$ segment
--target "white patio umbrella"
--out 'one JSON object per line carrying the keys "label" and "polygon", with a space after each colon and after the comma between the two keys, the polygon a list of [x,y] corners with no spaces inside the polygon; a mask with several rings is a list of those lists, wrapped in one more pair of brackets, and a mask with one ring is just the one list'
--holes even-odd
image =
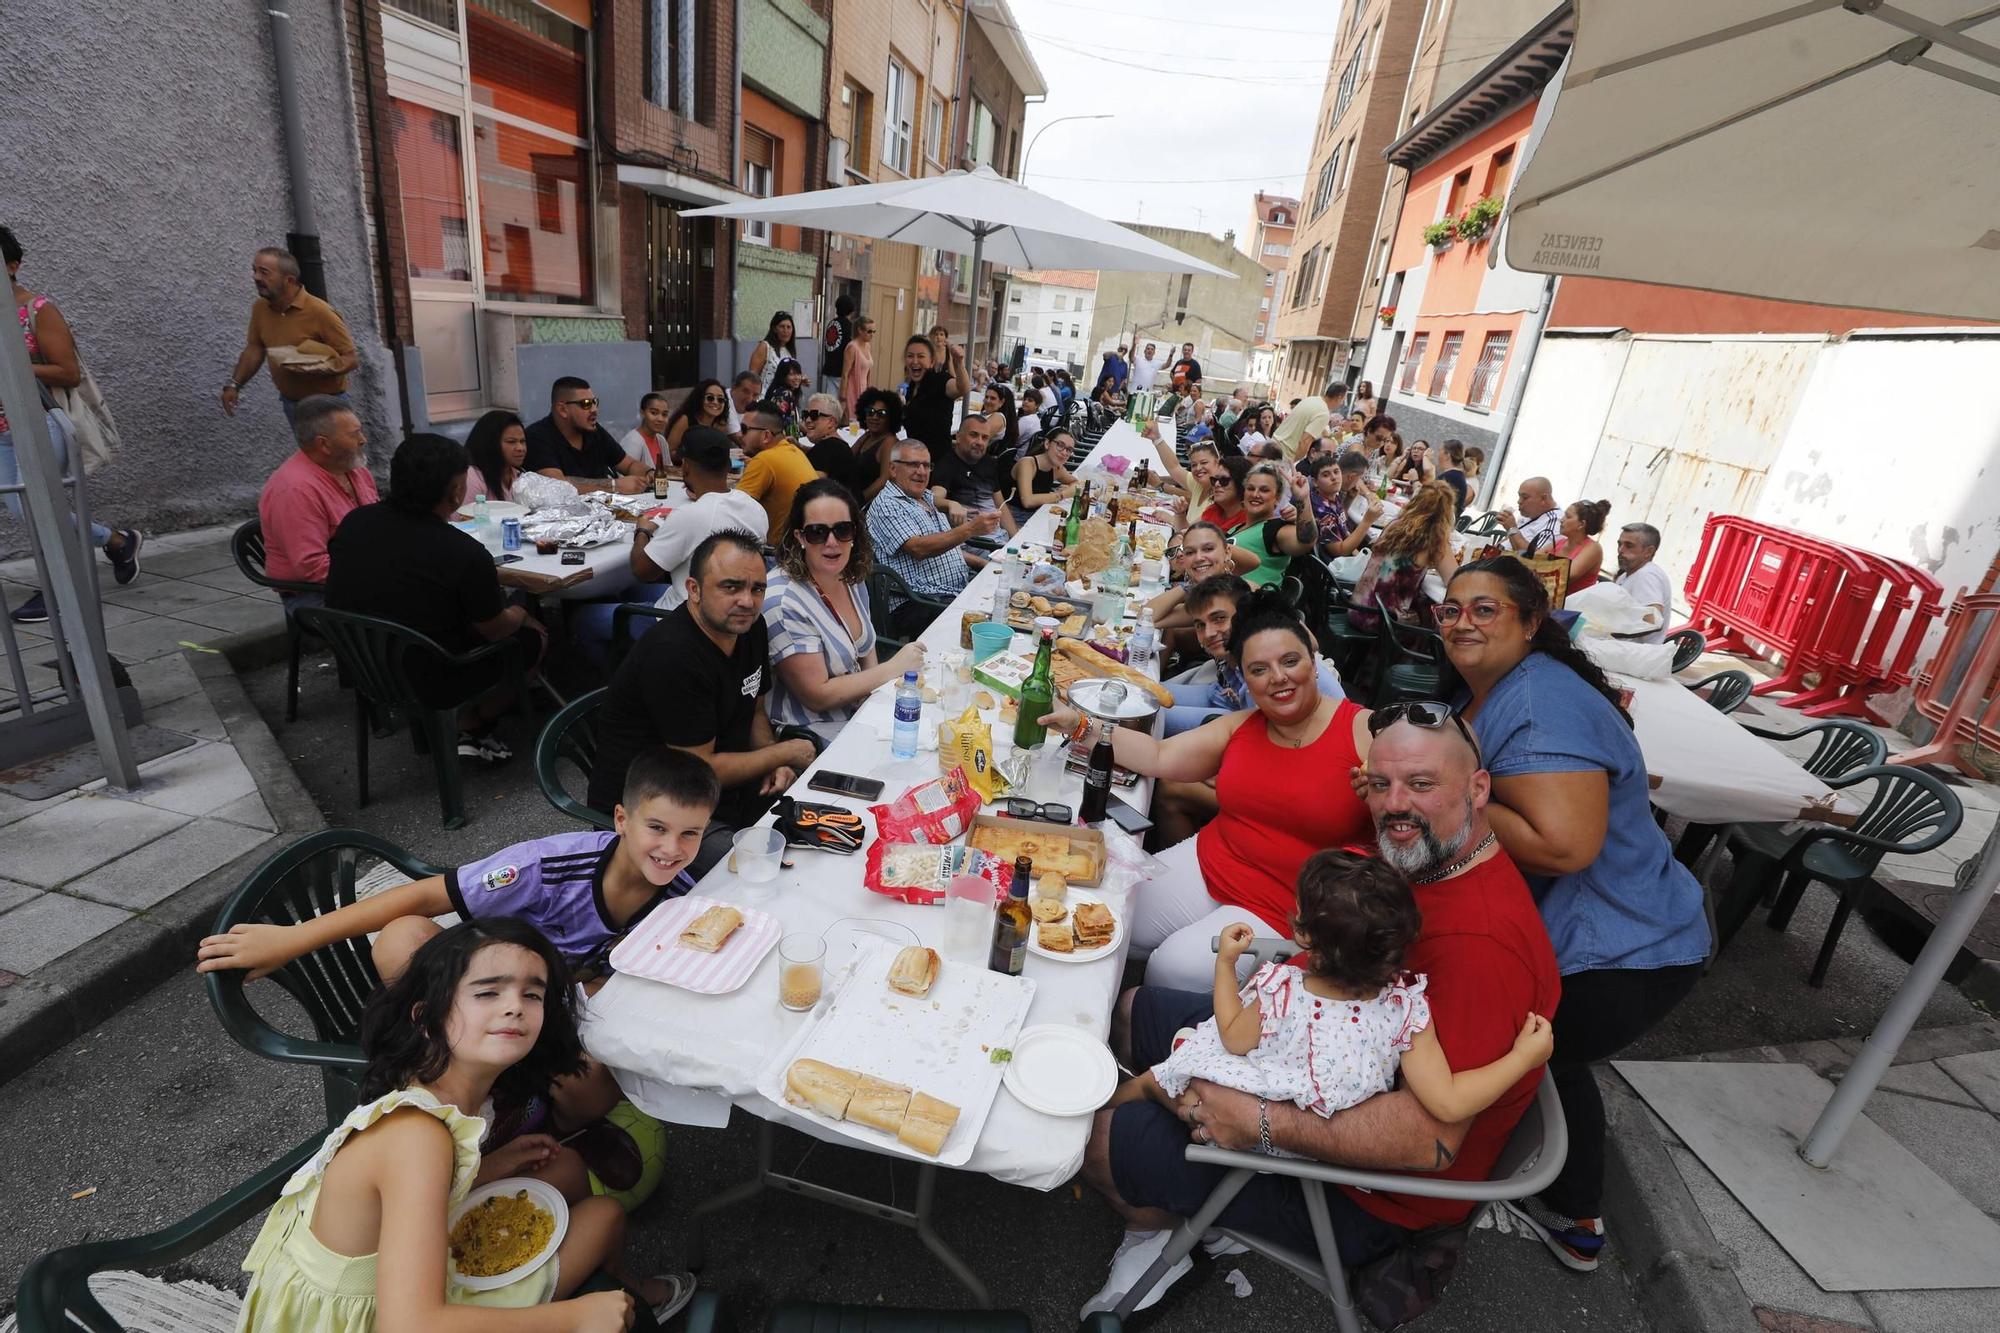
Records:
{"label": "white patio umbrella", "polygon": [[[763,221],[972,253],[975,276],[982,260],[1012,268],[1197,273],[1232,278],[1236,275],[1136,232],[1000,176],[984,165],[916,179],[841,187],[692,210],[683,216]],[[975,281],[967,345],[971,356],[978,325],[980,291]]]}
{"label": "white patio umbrella", "polygon": [[1504,248],[1509,264],[1520,270],[1620,278],[1776,298],[1978,320],[2000,319],[2000,12],[1989,0],[1577,0],[1578,28],[1555,108],[1513,192]]}
{"label": "white patio umbrella", "polygon": [[[2000,318],[2000,6],[1981,0],[1577,0],[1577,32],[1563,71],[1542,98],[1528,156],[1510,201],[1504,243],[1507,262],[1518,270],[1634,280],[1781,299],[1983,320]],[[1872,1034],[1801,1143],[1787,1134],[1750,1145],[1741,1160],[1755,1165],[1728,1183],[1791,1250],[1794,1240],[1761,1204],[1809,1188],[1757,1153],[1780,1143],[1812,1166],[1825,1169],[2000,883],[2000,826],[1996,829]],[[1706,1064],[1694,1071],[1703,1077],[1786,1068]],[[1763,1086],[1760,1116],[1790,1096]]]}

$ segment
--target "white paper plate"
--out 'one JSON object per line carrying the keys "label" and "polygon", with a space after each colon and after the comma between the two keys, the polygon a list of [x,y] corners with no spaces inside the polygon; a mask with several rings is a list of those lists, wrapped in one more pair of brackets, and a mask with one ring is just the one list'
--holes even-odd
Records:
{"label": "white paper plate", "polygon": [[1087,1115],[1102,1106],[1118,1085],[1118,1072],[1113,1055],[1104,1043],[1082,1029],[1059,1024],[1043,1024],[1020,1031],[1004,1068],[1003,1081],[1009,1092],[1030,1109],[1051,1116]]}
{"label": "white paper plate", "polygon": [[[1030,934],[1028,944],[1029,951],[1038,956],[1064,963],[1085,963],[1095,961],[1115,952],[1125,936],[1128,924],[1123,913],[1114,906],[1114,932],[1108,943],[1095,949],[1077,949],[1067,953],[1045,949],[1039,942],[1039,930]],[[1072,911],[1079,903],[1107,901],[1097,894],[1071,887],[1063,901]],[[1036,895],[1031,895],[1031,904]]]}
{"label": "white paper plate", "polygon": [[512,1177],[492,1182],[473,1189],[449,1217],[449,1226],[455,1226],[464,1213],[488,1198],[524,1189],[536,1204],[551,1213],[556,1221],[550,1238],[536,1255],[522,1265],[503,1273],[485,1277],[458,1276],[455,1281],[470,1291],[489,1291],[508,1285],[533,1272],[554,1255],[565,1236],[569,1218],[568,1207],[561,1193],[546,1181],[532,1177]]}

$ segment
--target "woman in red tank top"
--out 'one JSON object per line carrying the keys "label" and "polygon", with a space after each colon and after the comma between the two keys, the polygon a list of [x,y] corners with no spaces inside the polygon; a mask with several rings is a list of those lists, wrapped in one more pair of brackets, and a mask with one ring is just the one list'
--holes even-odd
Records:
{"label": "woman in red tank top", "polygon": [[[1113,732],[1115,761],[1144,776],[1185,783],[1215,778],[1219,812],[1197,835],[1159,853],[1169,872],[1138,887],[1129,912],[1134,952],[1150,955],[1146,983],[1202,991],[1213,985],[1213,939],[1227,923],[1245,922],[1262,935],[1290,936],[1298,872],[1307,858],[1321,849],[1374,843],[1370,815],[1351,785],[1350,771],[1366,758],[1368,710],[1322,694],[1317,684],[1317,653],[1304,625],[1275,589],[1261,589],[1240,605],[1231,631],[1231,654],[1242,669],[1254,709],[1222,716],[1166,741],[1124,727]],[[1074,725],[1075,716],[1059,708],[1050,723]]]}

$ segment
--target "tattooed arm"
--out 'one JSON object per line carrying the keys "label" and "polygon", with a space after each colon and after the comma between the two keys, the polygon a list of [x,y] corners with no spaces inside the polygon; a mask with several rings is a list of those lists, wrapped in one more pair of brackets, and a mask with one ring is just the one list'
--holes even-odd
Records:
{"label": "tattooed arm", "polygon": [[[1325,1163],[1370,1169],[1436,1172],[1452,1165],[1473,1120],[1447,1124],[1430,1115],[1412,1093],[1400,1087],[1325,1118],[1286,1102],[1270,1102],[1267,1108],[1273,1145]],[[1196,1079],[1179,1100],[1182,1113],[1194,1125],[1206,1127],[1218,1147],[1253,1151],[1259,1144],[1258,1105],[1255,1096]]]}

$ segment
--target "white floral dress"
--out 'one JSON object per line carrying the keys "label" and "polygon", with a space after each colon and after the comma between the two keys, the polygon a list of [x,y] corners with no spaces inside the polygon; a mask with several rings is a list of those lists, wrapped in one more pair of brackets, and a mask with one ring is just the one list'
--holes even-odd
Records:
{"label": "white floral dress", "polygon": [[1314,995],[1305,988],[1306,973],[1294,965],[1273,962],[1261,966],[1241,992],[1243,1003],[1260,1003],[1260,1042],[1246,1055],[1231,1054],[1223,1045],[1215,1018],[1208,1018],[1151,1073],[1169,1095],[1177,1096],[1197,1077],[1268,1099],[1287,1101],[1326,1117],[1393,1087],[1401,1054],[1431,1021],[1424,976],[1404,974],[1366,1000],[1333,1000]]}

